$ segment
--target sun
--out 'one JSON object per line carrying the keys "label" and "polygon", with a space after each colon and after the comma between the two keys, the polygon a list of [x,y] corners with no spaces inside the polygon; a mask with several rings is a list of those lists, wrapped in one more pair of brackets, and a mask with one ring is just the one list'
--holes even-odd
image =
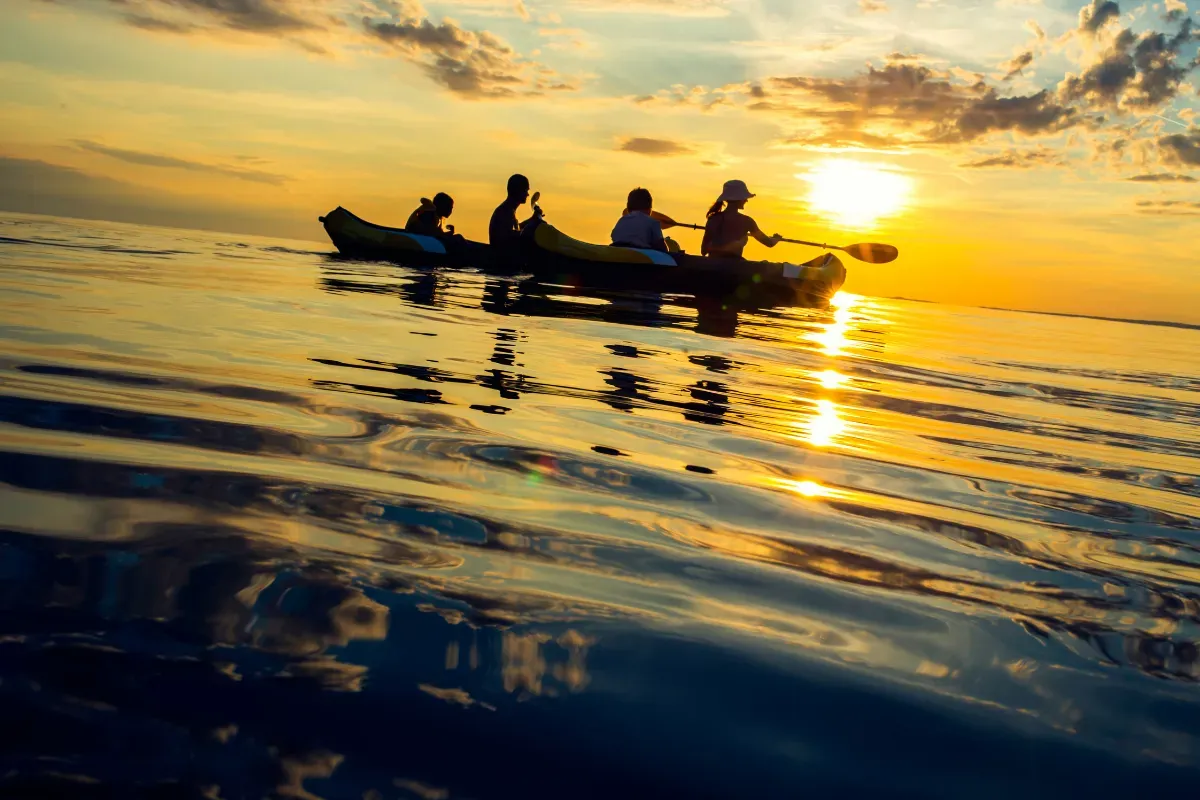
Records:
{"label": "sun", "polygon": [[896,171],[870,163],[848,159],[827,159],[818,163],[808,172],[796,176],[809,183],[809,191],[806,199],[811,209],[827,220],[847,229],[868,230],[882,219],[899,213],[907,206],[913,186],[913,179]]}

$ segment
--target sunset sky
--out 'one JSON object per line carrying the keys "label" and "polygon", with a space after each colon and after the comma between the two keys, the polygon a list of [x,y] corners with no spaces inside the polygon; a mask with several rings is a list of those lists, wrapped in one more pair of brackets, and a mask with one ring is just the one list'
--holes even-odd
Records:
{"label": "sunset sky", "polygon": [[[746,209],[767,232],[840,243],[881,240],[901,247],[901,259],[889,266],[854,266],[846,288],[853,292],[961,303],[1200,323],[1200,98],[1200,19],[1182,0],[1143,3],[1042,0],[865,0],[819,3],[773,0],[452,0],[5,0],[0,21],[0,209],[325,240],[315,217],[339,204],[382,224],[401,225],[420,197],[444,189],[456,198],[457,230],[478,239],[511,171],[529,174],[551,222],[575,236],[604,243],[631,187],[650,187],[657,208],[680,220],[698,222],[726,179],[742,178],[758,195]],[[772,258],[810,258],[815,251],[781,244]],[[684,248],[698,250],[698,233],[676,234]]]}

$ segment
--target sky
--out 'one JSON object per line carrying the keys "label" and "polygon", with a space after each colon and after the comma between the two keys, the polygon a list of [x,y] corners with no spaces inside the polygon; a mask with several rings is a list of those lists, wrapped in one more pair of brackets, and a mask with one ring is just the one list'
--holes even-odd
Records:
{"label": "sky", "polygon": [[[470,238],[486,238],[486,223],[512,171],[529,175],[550,221],[573,236],[604,243],[631,187],[649,187],[657,209],[682,222],[700,222],[726,179],[740,178],[757,194],[746,209],[768,233],[838,244],[879,240],[901,248],[893,265],[853,265],[846,288],[854,292],[965,304],[1200,323],[1196,238],[1200,231],[1200,0],[1133,3],[1108,0],[859,0],[822,3],[775,0],[63,0],[4,0],[0,16],[0,209],[325,241],[317,217],[340,204],[374,222],[400,226],[422,197],[446,190],[457,200],[452,222]],[[803,261],[817,252],[791,244],[767,251],[752,242],[747,256]],[[671,232],[687,250],[698,250],[699,234]]]}

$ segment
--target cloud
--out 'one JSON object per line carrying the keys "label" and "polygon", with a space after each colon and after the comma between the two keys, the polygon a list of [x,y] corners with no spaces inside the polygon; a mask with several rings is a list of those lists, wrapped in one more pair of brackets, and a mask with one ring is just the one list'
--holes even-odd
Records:
{"label": "cloud", "polygon": [[1126,111],[1152,109],[1163,105],[1178,97],[1186,75],[1197,66],[1196,62],[1179,63],[1180,52],[1193,39],[1191,19],[1185,19],[1175,34],[1171,35],[1156,31],[1147,31],[1137,35],[1125,27],[1119,30],[1080,75],[1068,74],[1058,86],[1059,94],[1067,102],[1080,103]]}
{"label": "cloud", "polygon": [[1030,136],[1059,132],[1082,122],[1081,115],[1074,109],[1061,105],[1049,91],[1043,90],[1031,95],[1008,97],[1001,97],[990,88],[983,97],[969,103],[952,123],[946,126],[945,141],[969,141],[993,132],[1016,131]]}
{"label": "cloud", "polygon": [[1143,200],[1137,202],[1138,212],[1146,214],[1178,216],[1200,216],[1200,202],[1196,201],[1172,200]]}
{"label": "cloud", "polygon": [[1181,0],[1165,0],[1165,5],[1166,17],[1168,21],[1175,21],[1187,15],[1188,9],[1186,3]]}
{"label": "cloud", "polygon": [[1006,153],[962,164],[960,166],[966,168],[1013,168],[1026,169],[1041,166],[1058,166],[1064,163],[1061,156],[1051,151],[1043,149],[1028,151],[1010,151]]}
{"label": "cloud", "polygon": [[[111,4],[127,11],[126,20],[137,27],[180,33],[185,33],[203,29],[206,22],[220,28],[250,33],[271,34],[298,32],[328,27],[334,18],[321,10],[328,3],[317,0],[306,2],[283,0],[108,0]],[[188,19],[179,19],[178,14],[186,15]]]}
{"label": "cloud", "polygon": [[730,11],[726,0],[570,0],[570,5],[594,13],[612,13],[625,14],[638,13],[669,16],[712,17],[727,16]]}
{"label": "cloud", "polygon": [[1034,52],[1026,50],[1022,52],[1002,65],[1006,72],[1003,81],[1009,81],[1017,75],[1022,73],[1023,69],[1031,64],[1034,59]]}
{"label": "cloud", "polygon": [[860,11],[865,14],[886,13],[889,9],[886,0],[858,0],[858,6]]}
{"label": "cloud", "polygon": [[1092,2],[1080,9],[1078,30],[1087,35],[1094,35],[1110,21],[1120,17],[1120,9],[1118,3],[1111,0],[1092,0]]}
{"label": "cloud", "polygon": [[364,30],[372,37],[421,67],[430,79],[457,95],[469,99],[504,98],[541,93],[547,89],[573,89],[569,84],[555,78],[553,72],[520,56],[504,41],[488,31],[473,31],[461,28],[450,19],[436,25],[428,19],[401,19],[394,21],[376,21],[364,16],[362,23]]}
{"label": "cloud", "polygon": [[879,69],[869,66],[865,74],[847,79],[794,76],[770,78],[757,92],[749,91],[748,110],[779,113],[822,124],[819,136],[867,143],[859,133],[863,131],[904,139],[907,144],[968,142],[995,132],[1015,132],[1030,136],[1055,133],[1081,123],[1084,119],[1076,110],[1062,106],[1048,90],[1024,96],[1002,97],[979,76],[939,72],[925,66],[894,62]]}
{"label": "cloud", "polygon": [[1130,181],[1139,182],[1148,182],[1153,183],[1172,182],[1195,183],[1197,179],[1183,174],[1167,173],[1155,173],[1151,174],[1142,174],[1129,178]]}
{"label": "cloud", "polygon": [[516,0],[514,7],[515,12],[523,21],[528,22],[532,21],[532,17],[526,6],[522,0]]}
{"label": "cloud", "polygon": [[1185,134],[1173,134],[1160,137],[1157,141],[1160,151],[1167,162],[1191,166],[1200,167],[1200,131],[1193,131]]}
{"label": "cloud", "polygon": [[151,153],[110,147],[86,140],[75,140],[76,146],[83,150],[103,155],[129,163],[146,166],[177,169],[214,174],[243,180],[272,185],[281,185],[288,179],[284,176],[255,169],[222,166]]}
{"label": "cloud", "polygon": [[628,152],[657,157],[665,157],[687,155],[695,152],[695,148],[690,145],[672,140],[638,137],[633,137],[620,140],[616,148],[619,151]]}

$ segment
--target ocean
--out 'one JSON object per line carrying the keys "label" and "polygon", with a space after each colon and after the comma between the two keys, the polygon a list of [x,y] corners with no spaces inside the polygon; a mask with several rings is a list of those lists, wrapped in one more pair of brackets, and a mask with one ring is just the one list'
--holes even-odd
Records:
{"label": "ocean", "polygon": [[4,213],[0,230],[0,795],[15,796],[265,798],[968,797],[1191,796],[1200,768],[1200,329],[951,306],[854,295],[856,271],[905,268],[853,263],[844,291],[823,309],[698,308],[689,298],[604,292],[339,259],[328,245]]}

